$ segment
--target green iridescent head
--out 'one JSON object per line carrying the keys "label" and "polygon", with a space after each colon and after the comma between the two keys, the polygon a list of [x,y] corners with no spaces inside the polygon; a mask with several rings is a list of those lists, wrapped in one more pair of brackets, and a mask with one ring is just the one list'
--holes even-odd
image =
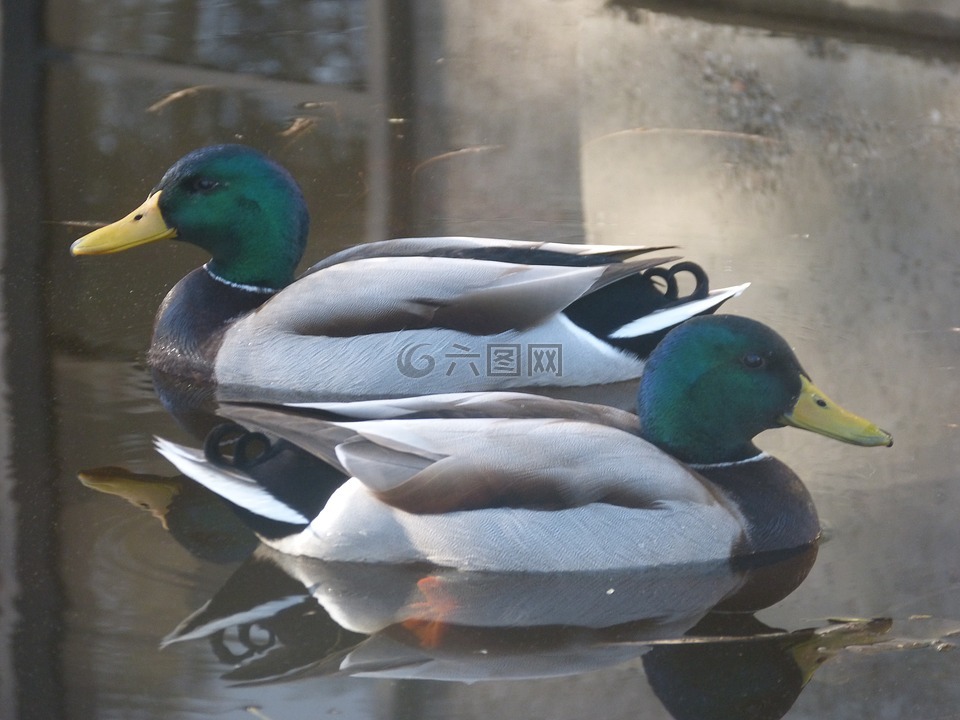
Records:
{"label": "green iridescent head", "polygon": [[77,240],[71,248],[74,255],[99,254],[115,252],[160,239],[177,239],[199,246],[211,254],[209,269],[218,276],[231,282],[278,289],[288,284],[303,253],[308,232],[309,220],[302,192],[286,170],[256,150],[242,145],[217,145],[196,150],[183,157],[168,170],[143,204],[124,218]]}
{"label": "green iridescent head", "polygon": [[893,444],[891,436],[872,423],[843,409],[814,386],[786,341],[769,327],[747,318],[725,315],[695,318],[670,331],[648,360],[637,397],[643,436],[684,462],[703,464],[741,460],[758,454],[752,440],[761,431],[790,424],[849,443],[868,446]]}

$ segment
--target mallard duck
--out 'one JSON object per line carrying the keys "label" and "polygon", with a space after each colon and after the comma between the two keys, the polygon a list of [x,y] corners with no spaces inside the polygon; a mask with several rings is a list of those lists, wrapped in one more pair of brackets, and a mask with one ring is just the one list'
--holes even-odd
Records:
{"label": "mallard duck", "polygon": [[242,465],[225,462],[214,446],[201,453],[158,439],[158,450],[183,472],[241,508],[264,541],[282,552],[331,560],[396,563],[425,562],[462,569],[507,571],[607,569],[710,561],[805,546],[818,541],[820,527],[813,501],[799,478],[785,464],[757,449],[752,439],[763,430],[788,424],[861,446],[892,445],[892,435],[835,404],[813,384],[786,342],[766,325],[741,317],[721,315],[695,318],[672,330],[651,354],[638,391],[636,415],[608,407],[515,393],[458,394],[401,400],[320,404],[320,409],[361,420],[329,421],[306,415],[304,407],[224,407],[221,412],[246,426],[283,438],[341,468],[350,478],[333,492],[320,481],[304,492],[324,497],[321,511],[314,501],[252,480]]}
{"label": "mallard duck", "polygon": [[[70,249],[75,256],[110,253],[162,239],[186,241],[207,250],[212,259],[177,283],[164,300],[157,315],[148,361],[157,371],[215,383],[225,399],[269,400],[399,397],[441,392],[531,388],[603,386],[637,379],[649,352],[667,329],[695,315],[711,312],[747,285],[709,292],[706,275],[698,265],[665,256],[650,258],[649,253],[666,248],[596,246],[457,237],[410,238],[369,243],[332,255],[293,281],[308,233],[308,216],[302,193],[289,172],[257,151],[241,145],[220,145],[192,151],[171,167],[141,206],[124,218],[78,239]],[[697,285],[688,297],[678,294],[677,274],[691,273]]]}

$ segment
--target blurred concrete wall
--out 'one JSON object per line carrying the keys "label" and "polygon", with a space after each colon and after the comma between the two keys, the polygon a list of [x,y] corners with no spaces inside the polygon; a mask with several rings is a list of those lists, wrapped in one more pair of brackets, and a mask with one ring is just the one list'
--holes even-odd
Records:
{"label": "blurred concrete wall", "polygon": [[[430,20],[416,25],[417,81],[425,89],[417,108],[417,217],[424,231],[624,243],[675,244],[710,270],[716,283],[755,282],[735,310],[784,326],[798,345],[816,334],[823,348],[811,348],[811,365],[837,377],[852,377],[879,407],[917,408],[917,397],[895,397],[896,382],[871,384],[850,360],[826,350],[854,344],[877,357],[887,352],[891,337],[911,338],[901,362],[928,363],[931,353],[946,363],[956,349],[952,303],[918,305],[917,290],[936,298],[958,297],[958,273],[955,206],[960,184],[956,158],[960,136],[960,81],[946,44],[943,57],[929,57],[874,43],[778,32],[607,6],[585,0],[525,4],[494,0],[479,7],[466,1],[416,5]],[[932,10],[928,5],[902,5],[909,10]],[[815,334],[803,326],[818,321]],[[903,42],[914,39],[906,27]]]}

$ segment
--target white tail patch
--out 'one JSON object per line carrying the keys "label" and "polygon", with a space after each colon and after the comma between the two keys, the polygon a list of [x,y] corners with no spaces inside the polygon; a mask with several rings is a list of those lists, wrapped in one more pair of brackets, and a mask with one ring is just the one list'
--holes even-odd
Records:
{"label": "white tail patch", "polygon": [[748,288],[751,283],[746,283],[741,285],[712,291],[704,298],[684,303],[675,307],[659,310],[625,324],[608,335],[612,339],[620,339],[636,337],[655,333],[678,324],[688,319],[719,305],[727,300],[738,296]]}
{"label": "white tail patch", "polygon": [[281,522],[303,525],[308,524],[312,521],[276,498],[254,480],[242,474],[210,464],[200,451],[185,447],[159,437],[154,439],[157,450],[181,472],[223,498],[259,516]]}

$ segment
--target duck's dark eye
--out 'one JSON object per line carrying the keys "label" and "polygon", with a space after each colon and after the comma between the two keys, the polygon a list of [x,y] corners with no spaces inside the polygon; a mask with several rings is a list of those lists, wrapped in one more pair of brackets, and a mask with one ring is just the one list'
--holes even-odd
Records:
{"label": "duck's dark eye", "polygon": [[218,182],[212,179],[205,177],[195,177],[190,184],[190,189],[194,192],[203,193],[207,193],[215,189],[219,186]]}
{"label": "duck's dark eye", "polygon": [[741,361],[744,366],[750,369],[755,369],[762,368],[766,363],[765,359],[761,355],[754,353],[748,353],[741,358]]}

